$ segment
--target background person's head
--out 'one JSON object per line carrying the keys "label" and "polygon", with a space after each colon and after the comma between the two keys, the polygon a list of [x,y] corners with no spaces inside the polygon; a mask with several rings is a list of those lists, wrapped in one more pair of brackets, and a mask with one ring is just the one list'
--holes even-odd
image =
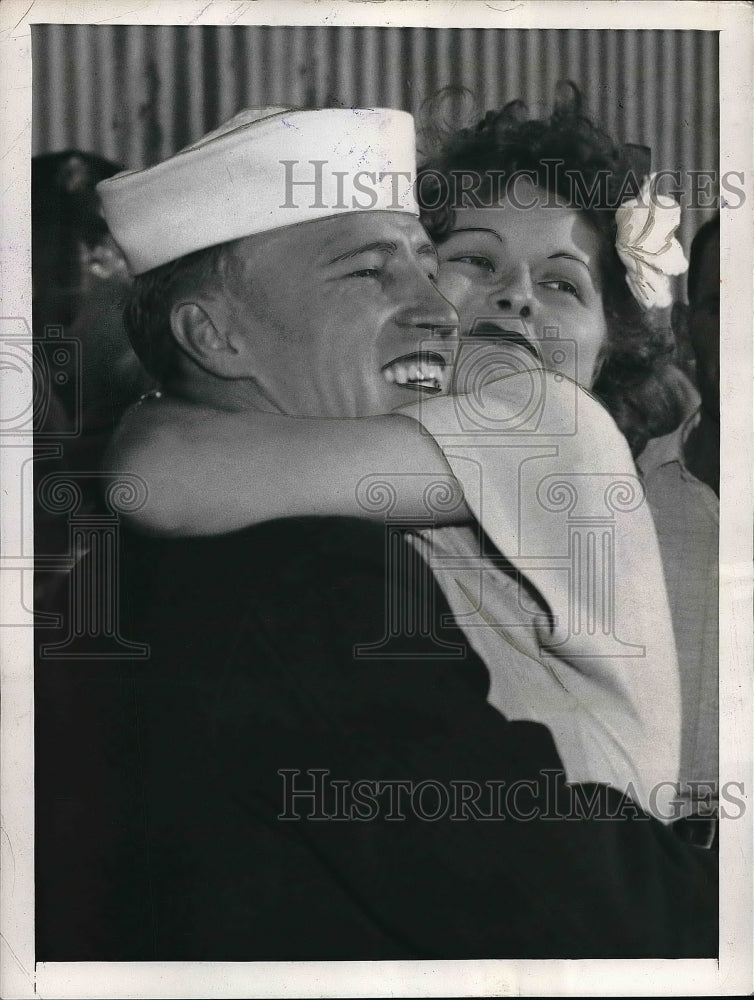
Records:
{"label": "background person's head", "polygon": [[557,330],[560,339],[575,341],[578,361],[574,377],[604,401],[637,455],[648,439],[673,429],[683,416],[673,378],[667,378],[675,344],[669,327],[641,306],[628,287],[626,269],[616,250],[616,209],[626,199],[637,195],[642,171],[635,168],[635,155],[617,144],[582,112],[580,95],[573,85],[561,85],[555,110],[547,120],[529,120],[525,106],[517,100],[496,113],[489,112],[475,128],[457,131],[439,155],[424,166],[418,191],[423,221],[437,244],[441,263],[440,288],[458,307],[462,334],[495,335],[495,326],[522,320],[536,341]]}
{"label": "background person's head", "polygon": [[687,285],[689,305],[678,302],[673,307],[673,325],[680,340],[688,340],[694,355],[696,379],[705,413],[715,421],[719,421],[719,363],[720,309],[719,299],[720,287],[720,213],[699,228],[690,247]]}
{"label": "background person's head", "polygon": [[[95,185],[122,170],[119,166],[93,154],[75,150],[32,157],[31,174],[33,325],[35,339],[42,339],[49,328],[64,329],[67,338],[77,341],[80,348],[76,355],[70,354],[71,366],[52,389],[71,420],[74,409],[82,408],[84,425],[88,428],[116,419],[121,409],[134,399],[143,386],[144,376],[125,335],[122,318],[122,302],[130,283],[126,262],[106,225]],[[74,356],[81,367],[74,370]]]}
{"label": "background person's head", "polygon": [[122,170],[120,166],[93,154],[76,150],[33,156],[31,167],[31,191],[34,323],[40,334],[45,323],[68,326],[73,320],[87,294],[98,280],[110,278],[127,279],[125,263],[111,237],[101,209],[95,185]]}
{"label": "background person's head", "polygon": [[[221,407],[249,406],[296,415],[358,416],[382,413],[416,398],[417,391],[438,391],[444,381],[443,357],[416,353],[438,332],[446,335],[455,327],[456,314],[434,287],[437,268],[435,249],[422,227],[408,185],[397,196],[392,178],[374,180],[371,190],[369,177],[360,177],[359,199],[352,198],[354,176],[360,172],[378,178],[385,169],[415,173],[414,124],[405,112],[328,110],[273,114],[230,123],[163,165],[103,185],[106,211],[115,224],[136,276],[125,314],[131,340],[149,371],[170,389]],[[284,186],[286,160],[311,181],[311,160],[326,161],[319,190],[304,186],[291,194]],[[151,212],[139,208],[138,193],[150,203]],[[199,217],[180,226],[191,210]],[[163,225],[153,225],[153,211]]]}

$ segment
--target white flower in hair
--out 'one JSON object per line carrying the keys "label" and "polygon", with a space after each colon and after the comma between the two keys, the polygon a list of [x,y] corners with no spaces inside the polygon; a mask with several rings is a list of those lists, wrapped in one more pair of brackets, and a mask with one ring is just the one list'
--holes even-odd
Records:
{"label": "white flower in hair", "polygon": [[624,203],[617,209],[615,218],[617,227],[616,250],[627,271],[627,282],[633,295],[644,308],[664,308],[672,304],[669,276],[684,274],[689,266],[682,249],[674,235],[680,223],[680,207],[673,197],[658,194],[655,183],[656,174],[652,174],[644,180],[639,196]]}

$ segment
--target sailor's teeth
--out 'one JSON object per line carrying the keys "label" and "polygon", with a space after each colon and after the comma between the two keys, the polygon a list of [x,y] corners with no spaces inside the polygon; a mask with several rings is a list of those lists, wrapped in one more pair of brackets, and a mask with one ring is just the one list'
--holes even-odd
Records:
{"label": "sailor's teeth", "polygon": [[444,382],[444,366],[433,362],[425,361],[408,361],[404,362],[394,362],[384,368],[383,373],[386,381],[399,385],[437,389],[441,388]]}

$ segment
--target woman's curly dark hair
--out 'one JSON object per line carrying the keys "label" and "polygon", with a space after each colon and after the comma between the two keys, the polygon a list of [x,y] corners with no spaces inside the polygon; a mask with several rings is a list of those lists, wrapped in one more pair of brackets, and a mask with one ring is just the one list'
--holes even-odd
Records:
{"label": "woman's curly dark hair", "polygon": [[[637,456],[650,439],[675,429],[684,417],[685,397],[679,390],[678,370],[673,363],[675,344],[669,324],[660,324],[634,300],[626,281],[626,272],[615,249],[615,211],[622,201],[637,194],[648,163],[648,151],[644,151],[644,164],[637,165],[641,147],[621,147],[583,113],[581,94],[572,83],[559,84],[554,111],[548,120],[529,120],[526,106],[520,101],[511,102],[498,112],[489,112],[475,127],[454,132],[439,154],[426,162],[418,175],[417,192],[424,224],[435,243],[442,243],[452,230],[454,209],[462,204],[481,206],[493,203],[493,193],[502,192],[515,174],[527,174],[535,184],[586,214],[600,237],[603,302],[608,332],[597,379],[590,391],[604,403]],[[466,199],[459,204],[459,189]]]}

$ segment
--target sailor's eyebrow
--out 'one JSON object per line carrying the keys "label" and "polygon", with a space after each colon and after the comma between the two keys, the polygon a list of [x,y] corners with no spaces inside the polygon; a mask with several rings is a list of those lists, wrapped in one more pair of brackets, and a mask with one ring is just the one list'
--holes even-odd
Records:
{"label": "sailor's eyebrow", "polygon": [[484,233],[492,236],[499,241],[498,242],[503,243],[502,237],[495,230],[483,227],[468,227],[464,228],[457,228],[448,233],[447,240],[459,233]]}
{"label": "sailor's eyebrow", "polygon": [[416,250],[417,255],[430,255],[436,258],[437,256],[437,250],[433,243],[429,242],[420,245]]}
{"label": "sailor's eyebrow", "polygon": [[546,259],[551,260],[563,258],[572,260],[581,264],[590,272],[590,268],[587,262],[581,258],[565,251],[561,251],[551,255]]}
{"label": "sailor's eyebrow", "polygon": [[397,244],[389,241],[379,241],[363,245],[338,255],[328,262],[330,264],[335,264],[368,252],[381,252],[393,254],[397,251]]}

